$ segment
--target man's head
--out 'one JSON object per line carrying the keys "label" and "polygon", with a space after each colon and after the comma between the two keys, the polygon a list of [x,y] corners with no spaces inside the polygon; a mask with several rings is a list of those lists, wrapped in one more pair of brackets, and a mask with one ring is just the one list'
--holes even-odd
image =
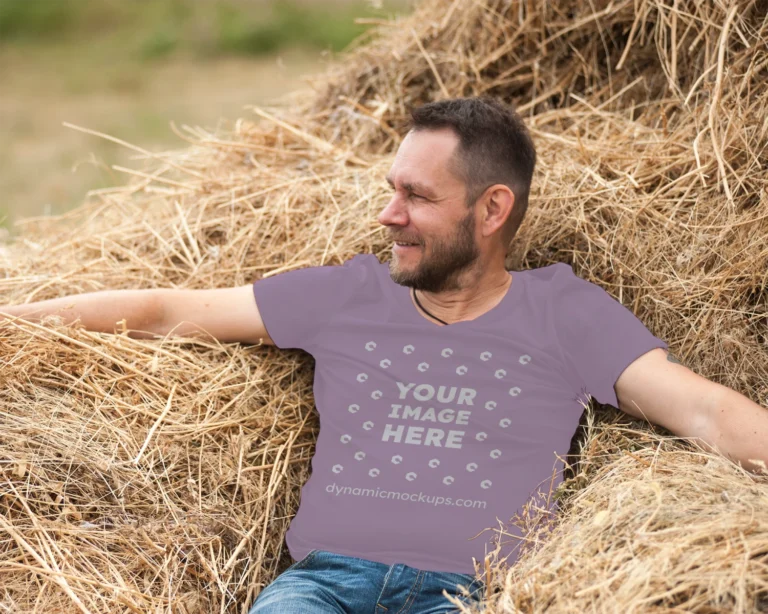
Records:
{"label": "man's head", "polygon": [[428,104],[413,110],[410,130],[401,144],[387,179],[396,192],[379,217],[379,222],[390,227],[393,241],[415,242],[418,246],[402,250],[395,246],[390,270],[393,280],[403,285],[434,292],[456,287],[457,276],[479,260],[487,262],[500,255],[502,259],[526,212],[531,179],[535,163],[535,150],[528,132],[519,116],[507,106],[485,97],[447,100]]}

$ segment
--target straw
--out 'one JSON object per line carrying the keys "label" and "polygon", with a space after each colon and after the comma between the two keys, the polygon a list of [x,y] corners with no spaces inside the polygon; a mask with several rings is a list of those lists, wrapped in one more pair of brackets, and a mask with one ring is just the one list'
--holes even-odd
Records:
{"label": "straw", "polygon": [[[249,109],[215,134],[197,127],[174,127],[185,148],[160,154],[86,128],[71,127],[126,146],[137,154],[125,186],[91,191],[81,207],[61,217],[28,219],[0,254],[0,303],[20,303],[109,288],[227,288],[304,266],[340,264],[359,252],[389,260],[391,244],[375,218],[389,199],[385,178],[414,106],[446,97],[486,94],[514,104],[522,111],[536,141],[539,160],[526,219],[510,247],[506,267],[518,271],[563,261],[625,305],[689,368],[768,407],[768,122],[768,23],[762,2],[629,1],[611,2],[426,0],[409,16],[383,24],[304,89],[264,107]],[[134,339],[116,325],[116,334],[91,333],[50,318],[38,324],[18,320],[0,327],[0,455],[3,477],[0,495],[0,607],[12,612],[246,612],[259,592],[291,563],[283,541],[308,473],[319,427],[312,394],[312,357],[300,351],[217,342],[209,338]],[[491,529],[504,541],[520,528],[520,558],[513,568],[489,555],[476,570],[489,580],[485,612],[756,612],[768,610],[768,479],[648,424],[593,402],[575,439],[562,486],[550,492],[551,476],[543,475],[543,491]],[[561,502],[558,514],[541,505],[541,499]]]}

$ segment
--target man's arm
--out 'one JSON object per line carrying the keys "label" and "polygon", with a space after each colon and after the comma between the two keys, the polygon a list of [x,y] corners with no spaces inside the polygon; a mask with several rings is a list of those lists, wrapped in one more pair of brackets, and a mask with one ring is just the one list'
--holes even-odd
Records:
{"label": "man's arm", "polygon": [[66,326],[78,321],[89,331],[113,333],[121,320],[125,320],[126,328],[135,331],[129,335],[139,338],[152,337],[162,309],[160,292],[153,290],[117,290],[86,293],[30,303],[14,305],[0,305],[0,324],[7,320],[18,318],[32,322],[38,322],[51,315],[60,317]]}
{"label": "man's arm", "polygon": [[87,330],[112,333],[125,327],[130,337],[153,338],[166,335],[199,336],[209,335],[223,342],[235,342],[274,344],[267,332],[254,298],[252,284],[239,287],[207,290],[183,290],[159,289],[101,291],[12,306],[0,306],[0,324],[15,317],[35,322],[49,315],[60,316],[66,325],[79,321]]}
{"label": "man's arm", "polygon": [[705,436],[705,441],[713,445],[721,452],[734,460],[741,462],[746,469],[756,472],[758,465],[749,461],[754,460],[761,460],[765,464],[762,468],[768,470],[768,409],[762,407],[736,391],[723,386],[720,395],[712,404],[709,430]]}
{"label": "man's arm", "polygon": [[768,411],[734,390],[707,379],[693,372],[664,349],[656,348],[639,357],[624,370],[615,385],[615,389],[620,409],[633,416],[661,425],[677,435],[687,438],[699,438],[709,449],[713,448],[741,464],[750,471],[756,471],[759,465],[749,462],[754,460],[764,461],[768,467]]}

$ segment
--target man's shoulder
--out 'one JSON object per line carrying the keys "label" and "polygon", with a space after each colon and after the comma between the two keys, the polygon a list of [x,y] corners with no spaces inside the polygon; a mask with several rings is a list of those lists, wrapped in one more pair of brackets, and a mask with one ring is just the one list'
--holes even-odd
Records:
{"label": "man's shoulder", "polygon": [[359,253],[347,259],[343,264],[343,266],[356,266],[377,267],[382,265],[376,255],[369,253]]}
{"label": "man's shoulder", "polygon": [[542,281],[551,281],[568,276],[574,275],[571,265],[561,262],[556,263],[541,267],[529,269],[519,272],[525,274],[530,280],[531,278]]}
{"label": "man's shoulder", "polygon": [[563,262],[558,262],[546,266],[519,271],[524,274],[526,284],[534,294],[544,300],[553,300],[557,303],[573,298],[579,298],[583,296],[590,297],[603,294],[601,286],[585,279],[576,274],[570,264]]}
{"label": "man's shoulder", "polygon": [[304,270],[314,273],[325,279],[337,279],[341,281],[355,275],[361,276],[362,279],[368,274],[379,270],[383,266],[374,254],[366,253],[362,253],[351,256],[339,263],[330,263],[309,265],[294,270]]}
{"label": "man's shoulder", "polygon": [[360,253],[349,257],[339,264],[329,263],[324,265],[312,267],[313,274],[324,292],[330,291],[338,294],[338,298],[380,287],[383,276],[383,268],[388,265],[380,263],[377,257],[370,253]]}
{"label": "man's shoulder", "polygon": [[377,277],[378,274],[386,264],[382,264],[374,254],[368,253],[360,253],[349,258],[342,264],[340,268],[361,282],[365,282]]}
{"label": "man's shoulder", "polygon": [[570,264],[563,262],[557,262],[552,264],[528,270],[535,275],[544,277],[548,276],[550,277],[558,273],[573,272]]}

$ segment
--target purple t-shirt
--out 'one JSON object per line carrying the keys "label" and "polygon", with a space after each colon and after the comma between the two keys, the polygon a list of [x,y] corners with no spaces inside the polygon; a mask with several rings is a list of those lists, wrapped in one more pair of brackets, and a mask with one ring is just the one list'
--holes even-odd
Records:
{"label": "purple t-shirt", "polygon": [[[512,273],[513,283],[500,303],[477,318],[444,326],[425,319],[411,300],[410,289],[391,280],[388,263],[380,263],[373,254],[359,254],[340,265],[317,266],[290,271],[256,281],[252,289],[266,329],[278,348],[302,348],[315,358],[314,395],[320,418],[320,431],[311,464],[312,474],[302,489],[299,509],[285,537],[294,561],[319,549],[387,564],[402,563],[419,569],[474,574],[473,558],[481,562],[495,547],[500,530],[538,489],[547,492],[562,481],[563,458],[568,451],[589,394],[602,403],[618,406],[614,385],[622,370],[652,348],[668,348],[630,311],[599,286],[580,278],[564,263]],[[501,555],[511,565],[517,558],[519,532],[501,535]]]}

